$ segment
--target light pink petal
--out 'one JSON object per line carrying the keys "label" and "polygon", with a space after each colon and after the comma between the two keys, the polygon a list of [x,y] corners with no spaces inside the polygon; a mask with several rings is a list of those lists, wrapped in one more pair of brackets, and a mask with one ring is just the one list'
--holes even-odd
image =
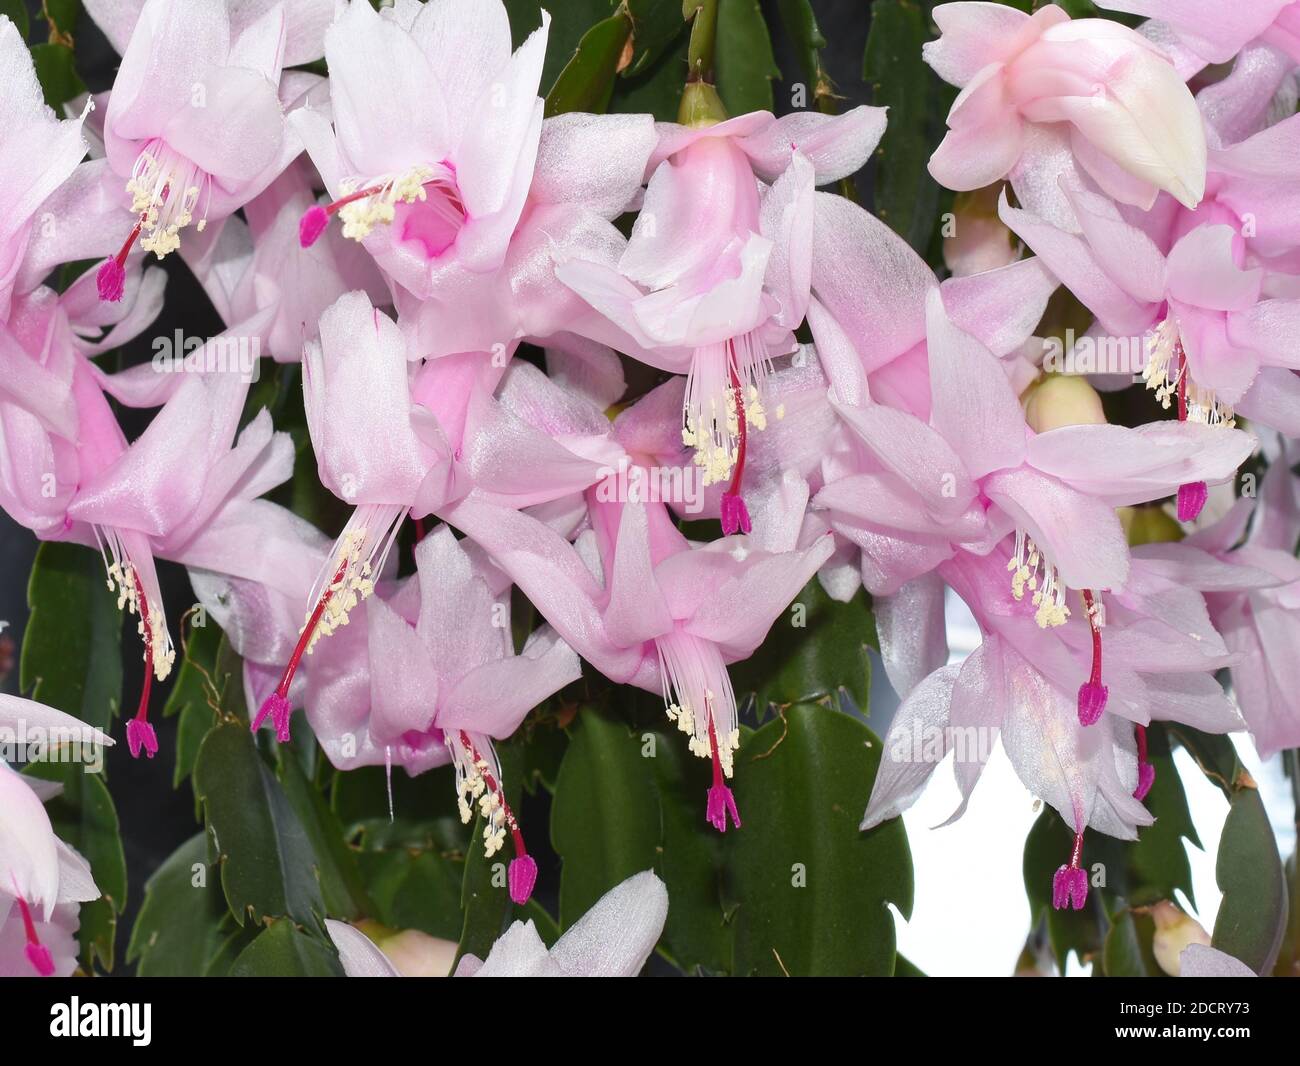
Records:
{"label": "light pink petal", "polygon": [[737,142],[749,157],[756,174],[771,183],[786,169],[794,152],[801,154],[811,162],[815,175],[815,184],[821,186],[851,175],[861,168],[875,149],[886,128],[886,109],[861,105],[839,115],[827,115],[811,110],[799,111],[783,116],[755,133],[737,138]]}
{"label": "light pink petal", "polygon": [[407,171],[411,167],[441,161],[449,145],[442,95],[430,63],[413,38],[389,20],[381,18],[369,4],[350,4],[325,34],[334,122],[346,167],[343,176],[366,180]]}
{"label": "light pink petal", "polygon": [[814,180],[812,166],[801,153],[795,153],[787,168],[764,195],[760,212],[760,231],[774,243],[766,274],[767,289],[779,304],[774,319],[786,328],[795,329],[803,322],[810,298]]}
{"label": "light pink petal", "polygon": [[955,2],[936,5],[932,14],[942,36],[922,46],[924,59],[945,81],[957,86],[965,86],[986,65],[1000,61],[1008,47],[1014,44],[1028,29],[1031,20],[1027,14],[1006,5],[994,3]]}
{"label": "light pink petal", "polygon": [[924,678],[947,663],[949,651],[945,625],[944,604],[945,586],[937,574],[929,574],[904,584],[894,595],[877,599],[874,604],[881,657],[892,685],[900,697],[905,699]]}
{"label": "light pink petal", "polygon": [[1182,347],[1187,359],[1192,380],[1202,387],[1212,391],[1221,403],[1232,405],[1238,403],[1254,381],[1260,366],[1259,354],[1251,348],[1235,345],[1228,334],[1228,315],[1222,312],[1204,310],[1198,307],[1171,300],[1169,308],[1177,320]]}
{"label": "light pink petal", "polygon": [[224,0],[200,0],[180,6],[167,0],[150,0],[144,6],[122,58],[110,99],[105,128],[112,159],[114,140],[134,141],[159,135],[163,123],[173,115],[190,110],[193,88],[204,81],[210,70],[225,64],[229,52],[230,36],[228,16]]}
{"label": "light pink petal", "polygon": [[20,775],[0,762],[0,808],[5,812],[0,821],[0,882],[6,886],[6,895],[16,893],[49,918],[57,901],[59,873],[57,840],[41,801]]}
{"label": "light pink petal", "polygon": [[1048,300],[1060,284],[1040,258],[1031,257],[991,270],[945,280],[940,289],[947,315],[957,327],[978,340],[996,356],[1001,357],[1017,349],[1031,336],[1041,320]]}
{"label": "light pink petal", "polygon": [[469,555],[446,526],[439,526],[424,537],[416,548],[416,561],[419,574],[420,608],[417,629],[441,677],[454,681],[476,667],[504,658],[510,651],[509,611],[497,608],[497,602],[486,582],[474,569]]}
{"label": "light pink petal", "polygon": [[1105,271],[1085,241],[1080,237],[1060,229],[1027,212],[1009,207],[1004,191],[999,206],[999,216],[1043,261],[1046,266],[1094,313],[1110,333],[1118,335],[1142,334],[1151,324],[1156,310],[1149,301],[1142,300],[1127,291]]}
{"label": "light pink petal", "polygon": [[430,69],[435,72],[445,104],[452,146],[464,136],[466,123],[474,113],[473,107],[488,87],[499,81],[511,55],[511,34],[505,6],[498,0],[433,0],[423,6],[410,25],[411,36],[427,58]]}
{"label": "light pink petal", "polygon": [[1002,730],[1003,744],[1018,777],[1032,793],[1054,807],[1069,826],[1081,832],[1091,817],[1103,758],[1109,758],[1109,739],[1104,729],[1079,726],[1075,697],[1053,686],[1023,658],[1007,649],[1005,681],[1009,699]]}
{"label": "light pink petal", "polygon": [[622,506],[613,553],[613,564],[606,582],[610,595],[604,614],[607,630],[611,639],[622,645],[630,647],[672,631],[674,621],[666,600],[655,578],[649,527],[649,509],[645,504],[627,503]]}
{"label": "light pink petal", "polygon": [[1126,221],[1115,204],[1103,197],[1080,188],[1066,190],[1084,236],[1097,263],[1123,290],[1137,300],[1154,303],[1164,299],[1166,287],[1166,260],[1153,240],[1142,230]]}
{"label": "light pink petal", "polygon": [[569,112],[543,121],[530,197],[542,203],[580,203],[607,218],[614,218],[627,209],[641,187],[646,162],[655,144],[654,123],[649,115],[597,115]]}
{"label": "light pink petal", "polygon": [[1210,309],[1226,311],[1243,310],[1253,305],[1259,298],[1263,272],[1260,268],[1240,269],[1233,260],[1233,245],[1237,235],[1231,227],[1224,225],[1204,225],[1194,229],[1175,244],[1168,257],[1168,286],[1171,296],[1183,303]]}
{"label": "light pink petal", "polygon": [[1300,299],[1264,299],[1242,311],[1229,315],[1227,322],[1228,339],[1235,347],[1252,349],[1265,365],[1300,369],[1300,346],[1295,342],[1300,335]]}
{"label": "light pink petal", "polygon": [[[823,536],[807,549],[763,557],[748,563],[730,580],[721,585],[716,595],[699,606],[684,628],[689,634],[713,641],[723,647],[725,653],[738,657],[747,656],[760,644],[775,620],[788,606],[834,550],[833,537]],[[672,601],[682,594],[690,596],[691,590],[670,587],[668,594]],[[697,550],[690,554],[696,556],[701,553]]]}
{"label": "light pink petal", "polygon": [[517,215],[523,200],[516,195],[521,176],[525,191],[532,174],[541,127],[538,90],[551,17],[543,11],[541,26],[533,32],[490,83],[482,87],[469,112],[472,117],[456,150],[457,181],[467,212],[474,217],[502,213]]}
{"label": "light pink petal", "polygon": [[303,358],[304,390],[309,425],[322,483],[348,503],[410,503],[424,474],[419,445],[411,425],[411,405],[405,347],[396,323],[373,307],[363,292],[342,295],[320,318],[321,343],[309,344]]}
{"label": "light pink petal", "polygon": [[925,293],[937,283],[931,270],[902,238],[868,212],[844,198],[825,193],[815,195],[812,277],[813,293],[839,325],[858,352],[868,373],[913,347],[925,337]]}
{"label": "light pink petal", "polygon": [[1104,8],[1137,15],[1167,23],[1177,30],[1180,37],[1211,63],[1225,63],[1231,61],[1246,44],[1263,32],[1290,0],[1265,0],[1226,6],[1216,0],[1105,0]]}
{"label": "light pink petal", "polygon": [[977,494],[977,488],[966,470],[963,458],[939,432],[910,415],[879,404],[870,404],[860,409],[840,404],[836,410],[858,437],[887,468],[915,491],[937,522],[951,522],[964,513]]}
{"label": "light pink petal", "polygon": [[551,958],[532,920],[525,922],[515,921],[505,933],[495,941],[490,952],[482,965],[472,974],[476,977],[553,977],[564,976],[559,967]]}
{"label": "light pink petal", "polygon": [[377,945],[359,930],[345,922],[326,918],[327,931],[338,952],[345,974],[349,977],[400,977],[398,970]]}
{"label": "light pink petal", "polygon": [[581,678],[581,665],[576,653],[547,626],[532,633],[521,652],[475,668],[458,680],[447,695],[437,721],[440,728],[461,728],[503,739],[513,734],[526,714],[564,687]]}
{"label": "light pink petal", "polygon": [[895,713],[890,729],[883,739],[883,748],[871,795],[859,829],[868,830],[901,814],[911,806],[920,795],[940,760],[924,757],[925,748],[917,752],[917,740],[937,752],[946,752],[948,715],[955,683],[962,665],[954,664],[936,670],[914,687]]}
{"label": "light pink petal", "polygon": [[1026,460],[1031,467],[1118,507],[1145,502],[1173,494],[1179,485],[1191,481],[1217,482],[1228,478],[1251,453],[1255,442],[1247,433],[1194,423],[1165,420],[1134,428],[1111,425],[1084,425],[1063,427],[1035,435],[1028,443]]}
{"label": "light pink petal", "polygon": [[1239,413],[1261,424],[1275,429],[1289,437],[1300,437],[1300,376],[1289,370],[1272,367],[1264,367],[1257,374],[1251,387],[1237,403],[1236,408]]}
{"label": "light pink petal", "polygon": [[425,733],[431,729],[438,706],[439,686],[429,649],[411,625],[378,597],[372,597],[367,606],[366,616],[369,656],[371,704],[369,722],[370,737],[379,745],[396,744],[408,732]]}
{"label": "light pink petal", "polygon": [[632,876],[608,891],[576,922],[567,929],[550,951],[550,957],[565,976],[604,977],[633,977],[638,975],[658,941],[668,914],[669,900],[666,885],[652,872],[648,870]]}
{"label": "light pink petal", "polygon": [[934,289],[927,299],[927,338],[931,374],[932,422],[961,458],[968,473],[977,479],[994,470],[1018,466],[1025,453],[1025,426],[1022,408],[995,357],[977,340],[957,328],[947,316],[939,290]]}
{"label": "light pink petal", "polygon": [[1071,588],[1111,589],[1122,586],[1128,574],[1129,562],[1126,538],[1112,506],[1028,467],[996,473],[985,481],[985,491],[989,498],[1009,514],[1019,528],[1027,531],[1058,570],[1065,585]]}
{"label": "light pink petal", "polygon": [[929,161],[928,168],[931,176],[944,187],[960,191],[980,189],[1005,177],[1013,170],[1023,151],[1025,131],[1023,122],[1013,106],[1006,99],[1001,69],[991,67],[963,90],[948,117],[949,130]]}

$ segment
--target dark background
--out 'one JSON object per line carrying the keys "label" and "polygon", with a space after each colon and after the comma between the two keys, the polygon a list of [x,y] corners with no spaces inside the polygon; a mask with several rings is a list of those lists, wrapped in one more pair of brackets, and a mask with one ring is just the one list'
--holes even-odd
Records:
{"label": "dark background", "polygon": [[[187,785],[179,793],[172,788],[176,719],[163,719],[161,711],[175,675],[154,689],[150,715],[158,733],[159,753],[155,760],[130,758],[120,721],[115,732],[119,742],[109,753],[107,770],[119,816],[129,878],[128,903],[117,932],[118,973],[129,972],[124,964],[125,946],[149,876],[174,849],[195,833],[193,802]],[[811,0],[827,44],[821,57],[843,100],[843,109],[870,102],[870,89],[861,76],[870,15],[870,0]],[[37,545],[35,537],[0,511],[0,619],[9,623],[0,636],[0,690],[18,694],[18,651],[27,619],[26,584]],[[181,328],[188,335],[213,336],[224,328],[202,290],[175,255],[162,262],[168,274],[167,299],[158,321],[142,336],[115,353],[122,366],[144,361],[151,353],[152,336],[166,336]],[[94,24],[83,12],[74,33],[78,72],[92,93],[111,88],[119,58]],[[776,113],[788,113],[794,84],[804,81],[799,58],[783,30],[776,0],[763,0],[762,6],[771,35],[777,65],[785,77],[772,83]],[[160,560],[158,568],[173,638],[177,640],[176,621],[194,600],[182,567]],[[142,680],[142,653],[133,620],[123,634],[124,676],[122,703],[126,715],[134,712]],[[545,827],[548,819],[543,808],[547,801],[544,790],[526,802],[523,817],[527,824]],[[545,832],[533,832],[528,839],[544,870],[557,864]],[[46,40],[47,29],[38,0],[28,0],[32,44]],[[120,409],[124,431],[131,440],[146,426],[151,413]],[[870,207],[871,166],[857,176],[859,198]],[[557,883],[543,874],[538,886]]]}

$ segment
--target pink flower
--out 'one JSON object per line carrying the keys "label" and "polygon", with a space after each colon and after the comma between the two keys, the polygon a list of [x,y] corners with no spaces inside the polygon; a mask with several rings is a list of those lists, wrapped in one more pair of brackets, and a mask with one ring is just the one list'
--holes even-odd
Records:
{"label": "pink flower", "polygon": [[1169,556],[1199,558],[1207,551],[1220,565],[1223,578],[1206,593],[1212,616],[1228,647],[1239,655],[1232,669],[1232,689],[1262,758],[1300,743],[1300,680],[1293,651],[1300,639],[1300,564],[1295,557],[1295,545],[1300,533],[1300,495],[1289,467],[1295,455],[1294,446],[1276,455],[1263,480],[1258,500],[1241,498],[1223,519],[1174,545],[1160,546]]}
{"label": "pink flower", "polygon": [[299,362],[305,340],[319,340],[318,322],[327,308],[348,291],[363,290],[375,304],[390,302],[387,287],[369,254],[334,230],[308,249],[301,246],[298,237],[298,218],[313,203],[311,165],[301,158],[244,207],[244,220],[232,216],[189,241],[183,254],[227,326],[246,321],[265,308],[273,308],[275,313],[265,333],[263,352],[279,362]]}
{"label": "pink flower", "polygon": [[1069,590],[1080,592],[1091,635],[1092,668],[1078,690],[1078,715],[1084,725],[1098,721],[1109,691],[1102,681],[1103,590],[1119,591],[1129,579],[1128,543],[1113,508],[1164,497],[1185,481],[1225,480],[1252,450],[1254,439],[1243,433],[1192,424],[1155,423],[1135,429],[1108,425],[1068,425],[1035,434],[1026,427],[1020,405],[997,362],[984,346],[952,325],[937,290],[928,299],[928,343],[932,382],[930,424],[881,404],[836,406],[861,447],[857,468],[827,483],[812,501],[833,529],[868,552],[878,570],[872,593],[891,594],[960,551],[985,556],[998,543],[1008,544],[1004,583],[1023,615],[1045,630],[1064,625],[1071,616]]}
{"label": "pink flower", "polygon": [[180,6],[167,0],[147,0],[133,30],[111,93],[104,126],[105,149],[110,167],[124,187],[135,224],[118,253],[101,265],[97,281],[102,299],[120,300],[126,259],[136,242],[160,258],[179,248],[181,231],[193,224],[198,230],[231,214],[268,185],[298,152],[297,143],[286,137],[277,92],[284,48],[284,11],[277,5],[234,34],[225,0],[200,0]]}
{"label": "pink flower", "polygon": [[1009,175],[1016,190],[1060,171],[1046,154],[1046,143],[1033,136],[1034,127],[1068,127],[1069,148],[1078,164],[1113,198],[1148,209],[1161,189],[1193,208],[1205,190],[1206,141],[1201,116],[1183,80],[1156,45],[1124,26],[1104,19],[1071,20],[1061,8],[1051,4],[1030,15],[1004,5],[964,2],[941,4],[932,13],[943,35],[923,48],[926,61],[947,81],[962,89],[948,116],[949,133],[930,161],[930,172],[943,186],[972,191]]}
{"label": "pink flower", "polygon": [[[418,591],[407,583],[388,602],[376,596],[366,601],[365,630],[369,693],[342,682],[335,665],[309,677],[307,708],[314,732],[336,765],[349,766],[372,761],[376,752],[388,766],[396,763],[414,774],[450,759],[456,768],[458,805],[462,821],[470,822],[476,808],[488,820],[483,840],[488,858],[501,849],[509,831],[516,851],[508,872],[511,896],[519,905],[527,901],[536,877],[536,864],[528,854],[518,823],[505,798],[500,769],[490,740],[510,737],[528,711],[580,676],[578,657],[546,626],[533,633],[519,656],[513,653],[508,591],[494,593],[449,529],[439,526],[417,545]],[[414,620],[398,612],[415,609]]]}
{"label": "pink flower", "polygon": [[[1145,352],[1130,352],[1130,373],[1140,366],[1147,385],[1165,409],[1176,408],[1178,420],[1231,427],[1235,409],[1291,432],[1300,432],[1300,389],[1290,371],[1300,367],[1292,342],[1294,326],[1300,319],[1300,300],[1265,296],[1266,269],[1251,265],[1232,226],[1210,221],[1177,235],[1167,255],[1107,199],[1077,188],[1065,189],[1083,232],[1068,233],[1029,213],[1002,204],[1002,218],[1097,317],[1100,333],[1126,339],[1130,348],[1145,347]],[[1200,511],[1197,506],[1179,516],[1187,519]]]}
{"label": "pink flower", "polygon": [[640,214],[617,266],[574,259],[558,266],[555,273],[628,336],[641,359],[668,371],[689,373],[682,417],[682,440],[693,448],[706,484],[731,481],[721,506],[724,535],[751,529],[741,492],[749,427],[761,429],[782,413],[767,410],[762,388],[774,357],[793,351],[792,331],[802,322],[809,300],[814,185],[852,173],[868,157],[884,130],[883,111],[862,106],[842,116],[800,115],[778,120],[760,111],[711,125],[664,127]]}
{"label": "pink flower", "polygon": [[0,192],[5,208],[0,214],[0,320],[8,318],[16,278],[42,202],[70,175],[87,150],[81,131],[82,121],[58,120],[46,105],[27,49],[13,22],[6,17],[0,17],[0,97],[5,101],[0,126]]}
{"label": "pink flower", "polygon": [[[1170,567],[1158,559],[1134,558],[1127,585],[1110,595],[1102,623],[1110,659],[1110,711],[1090,725],[1078,720],[1074,688],[1091,655],[1098,629],[1095,614],[1046,630],[1032,624],[1004,583],[1005,545],[986,557],[962,551],[938,571],[972,609],[984,635],[982,645],[962,663],[938,668],[909,690],[886,740],[884,757],[862,825],[866,829],[907,809],[922,789],[938,760],[918,757],[916,744],[937,744],[956,753],[954,769],[963,799],[953,818],[961,815],[998,737],[1027,788],[1055,807],[1077,834],[1072,854],[1053,879],[1053,906],[1082,908],[1088,888],[1082,857],[1085,826],[1127,840],[1154,819],[1141,803],[1155,777],[1146,755],[1145,727],[1152,719],[1181,721],[1204,731],[1224,732],[1239,728],[1239,719],[1213,674],[1234,660],[1210,622],[1199,588],[1212,587],[1223,578],[1214,565]],[[881,644],[903,642],[904,650],[925,657],[932,611],[937,611],[942,635],[942,598],[914,599],[909,615],[887,616]]]}
{"label": "pink flower", "polygon": [[[77,945],[75,939],[78,904],[100,897],[87,861],[56,836],[42,802],[58,794],[59,786],[21,775],[0,761],[0,976],[69,976],[76,967]],[[0,694],[0,729],[13,739],[31,730],[59,730],[62,735],[80,737],[86,743],[112,745],[111,739],[79,720],[37,702]]]}
{"label": "pink flower", "polygon": [[613,498],[613,476],[587,493],[592,530],[581,535],[576,546],[529,514],[501,509],[474,492],[446,512],[446,518],[480,545],[574,649],[612,680],[663,693],[668,718],[689,735],[691,752],[712,762],[715,777],[707,797],[706,818],[720,831],[740,822],[727,780],[739,739],[736,702],[725,664],[747,658],[758,647],[771,625],[832,551],[831,537],[820,537],[806,549],[774,552],[751,549],[746,538],[731,537],[695,547],[680,534],[662,503],[622,503]]}
{"label": "pink flower", "polygon": [[343,220],[345,236],[364,241],[387,274],[420,299],[430,296],[445,273],[462,267],[481,272],[501,265],[529,192],[542,124],[542,102],[537,95],[550,15],[513,56],[505,7],[497,0],[456,4],[407,5],[380,16],[367,1],[348,4],[326,34],[326,56],[331,74],[332,131],[325,115],[308,109],[294,119],[335,202],[308,211],[302,219],[301,242],[311,245],[336,213]]}
{"label": "pink flower", "polygon": [[[490,354],[470,352],[412,364],[397,324],[373,308],[362,292],[341,297],[320,319],[321,343],[309,343],[303,357],[306,413],[323,485],[356,508],[309,595],[307,621],[276,688],[253,719],[255,729],[270,715],[282,740],[288,738],[289,692],[298,667],[319,640],[346,624],[350,610],[372,593],[403,518],[440,513],[479,483],[491,501],[510,507],[536,506],[581,491],[598,478],[602,462],[618,454],[608,443],[608,421],[585,401],[573,397],[526,364],[510,368]],[[491,395],[501,381],[500,397]]]}
{"label": "pink flower", "polygon": [[[153,299],[144,294],[98,317],[101,322],[121,317],[108,342],[77,338],[67,316],[96,309],[87,273],[60,298],[44,288],[21,301],[8,329],[0,329],[0,361],[10,385],[0,399],[5,437],[14,452],[0,475],[0,501],[10,515],[45,539],[69,539],[96,546],[103,554],[108,580],[118,593],[120,606],[137,613],[148,665],[139,706],[126,731],[133,755],[157,752],[155,734],[147,719],[151,682],[168,676],[176,655],[163,613],[154,556],[184,560],[194,541],[201,541],[209,521],[230,498],[253,498],[287,478],[292,470],[292,447],[287,435],[273,435],[269,415],[264,411],[235,438],[248,383],[235,373],[158,373],[150,363],[115,376],[105,375],[83,353],[116,341],[124,324]],[[128,445],[105,391],[128,403],[163,406],[140,438]],[[225,337],[208,342],[212,347],[226,343]]]}
{"label": "pink flower", "polygon": [[[304,107],[291,116],[334,201],[309,208],[302,216],[300,240],[309,247],[338,214],[344,235],[362,242],[393,284],[396,309],[412,350],[425,357],[506,348],[524,336],[543,339],[564,331],[604,338],[615,331],[573,293],[554,282],[554,262],[572,257],[612,262],[625,241],[611,222],[639,196],[645,164],[656,140],[650,115],[562,115],[543,122],[538,87],[550,16],[513,56],[507,13],[499,0],[451,4],[404,4],[376,16],[367,4],[352,4],[329,34],[333,123],[328,109]],[[402,131],[394,131],[393,114],[412,116]]]}

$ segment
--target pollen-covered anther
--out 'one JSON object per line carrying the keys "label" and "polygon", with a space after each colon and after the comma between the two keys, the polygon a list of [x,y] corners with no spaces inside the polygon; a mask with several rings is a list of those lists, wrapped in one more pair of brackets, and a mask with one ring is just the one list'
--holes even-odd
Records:
{"label": "pollen-covered anther", "polygon": [[1014,551],[1006,566],[1007,571],[1012,574],[1011,583],[1013,597],[1018,601],[1023,600],[1027,591],[1031,594],[1031,603],[1036,609],[1034,617],[1038,627],[1046,629],[1064,624],[1070,615],[1066,600],[1066,588],[1060,580],[1057,570],[1036,543],[1023,530],[1016,530]]}
{"label": "pollen-covered anther", "polygon": [[1191,377],[1185,350],[1174,319],[1166,318],[1146,337],[1146,358],[1143,368],[1143,378],[1146,389],[1152,390],[1164,411],[1178,404],[1180,420],[1226,428],[1235,427],[1235,413],[1231,406],[1220,402],[1213,390],[1200,386]]}
{"label": "pollen-covered anther", "polygon": [[764,430],[768,423],[762,397],[764,384],[772,367],[762,341],[751,333],[727,341],[701,346],[694,353],[684,401],[682,439],[685,446],[695,449],[694,462],[701,470],[704,486],[729,480],[736,466],[743,467],[745,429]]}
{"label": "pollen-covered anther", "polygon": [[[424,201],[428,196],[424,185],[435,177],[434,168],[424,165],[418,165],[402,173],[365,184],[355,179],[343,182],[343,195],[339,202],[338,213],[343,224],[342,233],[347,238],[359,241],[368,236],[376,225],[385,225],[393,223],[397,204]],[[359,191],[365,195],[356,196]]]}
{"label": "pollen-covered anther", "polygon": [[[188,160],[156,141],[151,143],[137,157],[125,190],[132,196],[131,211],[138,216],[140,246],[161,258],[180,248],[180,231],[194,222],[194,214],[204,193],[208,190],[210,180],[205,173]],[[206,217],[199,219],[196,229],[202,230],[206,222]]]}
{"label": "pollen-covered anther", "polygon": [[367,536],[366,527],[348,530],[343,534],[337,556],[335,576],[326,589],[319,604],[320,612],[313,625],[314,612],[309,613],[300,634],[305,633],[310,625],[305,652],[311,654],[317,642],[348,623],[350,613],[361,601],[374,593],[373,568],[371,560],[365,551]]}

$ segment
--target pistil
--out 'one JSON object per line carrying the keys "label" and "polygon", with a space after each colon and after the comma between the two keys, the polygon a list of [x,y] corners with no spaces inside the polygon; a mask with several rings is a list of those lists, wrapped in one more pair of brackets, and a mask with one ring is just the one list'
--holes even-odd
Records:
{"label": "pistil", "polygon": [[1085,589],[1081,592],[1091,633],[1092,647],[1092,664],[1090,679],[1081,686],[1078,692],[1078,718],[1083,727],[1093,725],[1099,720],[1106,706],[1108,695],[1108,687],[1102,684],[1102,638],[1101,631],[1105,624],[1104,606],[1092,590]]}
{"label": "pistil", "polygon": [[24,926],[26,940],[25,953],[28,960],[39,975],[43,977],[54,976],[55,968],[52,956],[48,948],[40,941],[28,902],[20,896],[16,899]]}
{"label": "pistil", "polygon": [[730,486],[723,494],[721,502],[721,522],[723,534],[729,536],[741,532],[747,534],[751,533],[751,521],[741,492],[747,448],[747,421],[742,386],[733,364],[729,369],[731,388],[737,415],[737,443],[735,463]]}
{"label": "pistil", "polygon": [[1052,904],[1054,909],[1063,910],[1070,906],[1077,911],[1082,909],[1086,902],[1088,891],[1088,876],[1081,864],[1083,844],[1083,833],[1077,830],[1069,863],[1058,868],[1053,878]]}

